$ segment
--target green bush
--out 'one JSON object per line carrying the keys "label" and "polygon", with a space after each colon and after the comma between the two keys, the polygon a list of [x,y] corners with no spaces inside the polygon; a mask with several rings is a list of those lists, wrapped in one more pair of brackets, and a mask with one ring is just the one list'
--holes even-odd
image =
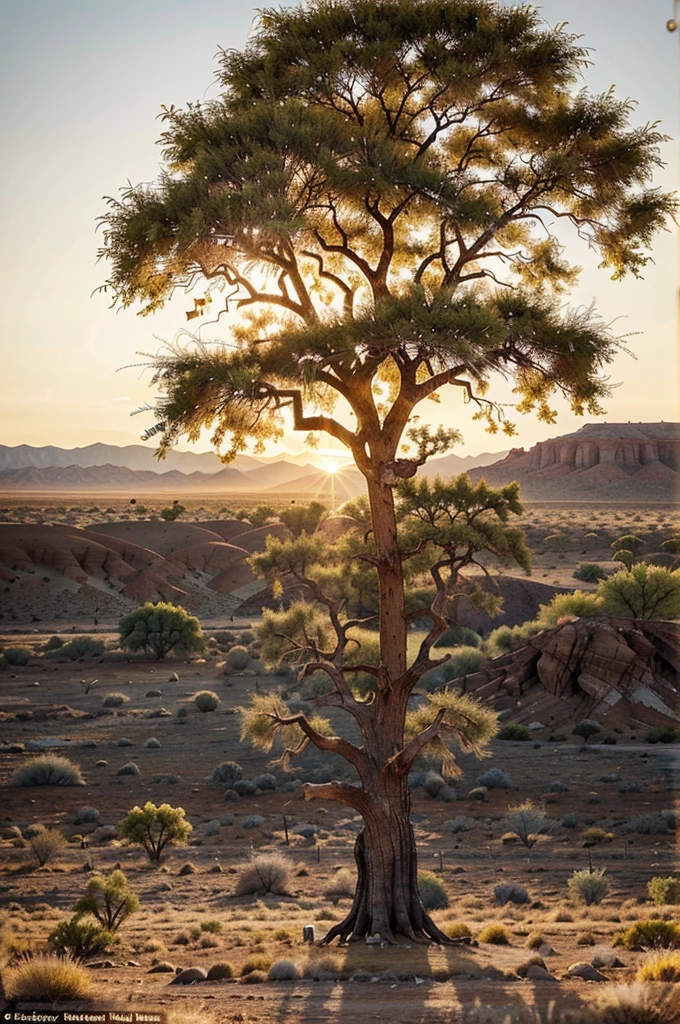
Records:
{"label": "green bush", "polygon": [[659,920],[646,920],[636,922],[630,929],[618,936],[616,944],[621,945],[629,949],[642,949],[655,948],[680,949],[680,925],[674,922]]}
{"label": "green bush", "polygon": [[667,744],[677,742],[680,738],[680,731],[671,727],[658,727],[651,730],[647,737],[647,743],[654,744],[661,742]]}
{"label": "green bush", "polygon": [[103,928],[112,933],[116,932],[127,918],[139,909],[139,899],[130,887],[126,875],[120,870],[114,870],[107,876],[98,874],[90,878],[87,884],[85,895],[78,900],[73,908],[77,915],[92,914]]}
{"label": "green bush", "polygon": [[24,787],[42,785],[77,786],[85,785],[85,781],[78,765],[67,758],[54,754],[43,754],[32,760],[17,770],[12,778],[12,785]]}
{"label": "green bush", "polygon": [[173,522],[181,516],[186,510],[185,506],[179,503],[179,501],[175,500],[172,506],[165,507],[159,513],[162,519],[167,522]]}
{"label": "green bush", "polygon": [[500,924],[490,924],[478,934],[477,939],[481,943],[497,945],[510,945],[510,935],[506,927]]}
{"label": "green bush", "polygon": [[628,829],[631,831],[641,835],[661,835],[671,833],[675,828],[675,821],[671,814],[662,812],[658,813],[646,813],[635,817],[628,823]]}
{"label": "green bush", "polygon": [[226,659],[227,665],[232,669],[236,671],[241,671],[246,669],[251,660],[248,651],[244,646],[236,645],[228,652]]}
{"label": "green bush", "polygon": [[531,737],[531,732],[527,726],[513,723],[502,726],[497,734],[496,738],[500,740],[511,741],[528,741]]}
{"label": "green bush", "polygon": [[485,648],[490,658],[495,658],[507,652],[524,646],[528,638],[541,630],[542,626],[535,621],[512,627],[506,626],[498,627],[489,634],[485,642]]}
{"label": "green bush", "polygon": [[47,641],[42,648],[44,652],[48,653],[54,650],[56,650],[64,646],[65,641],[61,637],[57,635],[53,635]]}
{"label": "green bush", "polygon": [[630,568],[620,570],[600,583],[598,587],[598,594],[602,600],[604,610],[607,614],[645,619],[672,619],[680,617],[680,570],[674,570],[642,563],[638,563]]}
{"label": "green bush", "polygon": [[607,573],[598,565],[594,563],[582,563],[573,571],[573,577],[581,582],[595,583],[607,577]]}
{"label": "green bush", "polygon": [[572,730],[573,734],[582,737],[585,744],[589,738],[601,732],[601,726],[593,720],[585,719],[576,724]]}
{"label": "green bush", "polygon": [[87,657],[97,657],[104,653],[105,645],[103,641],[94,639],[85,635],[84,637],[76,637],[64,644],[59,649],[59,657],[64,656],[74,661],[81,660]]}
{"label": "green bush", "polygon": [[619,552],[623,550],[629,552],[633,555],[637,555],[642,548],[644,544],[641,538],[632,534],[628,534],[620,537],[611,543],[610,548],[615,552]]}
{"label": "green bush", "polygon": [[22,647],[9,647],[4,650],[4,657],[7,664],[15,667],[22,667],[28,664],[32,653],[28,648]]}
{"label": "green bush", "polygon": [[567,883],[569,894],[574,901],[588,906],[601,903],[609,892],[610,888],[609,878],[606,874],[606,869],[602,869],[591,871],[583,869],[574,871]]}
{"label": "green bush", "polygon": [[675,905],[680,904],[680,877],[669,876],[667,877],[655,876],[649,880],[647,887],[649,895],[653,902],[658,905],[665,905],[670,904]]}
{"label": "green bush", "polygon": [[99,955],[112,946],[117,941],[114,933],[105,928],[98,922],[84,920],[77,914],[70,919],[59,924],[48,936],[48,944],[59,956],[66,956],[76,960],[88,960]]}
{"label": "green bush", "polygon": [[443,884],[441,880],[433,873],[426,871],[418,871],[418,886],[423,907],[427,910],[434,910],[447,908],[449,904],[449,899]]}
{"label": "green bush", "polygon": [[445,678],[449,681],[480,671],[486,664],[488,660],[486,654],[475,646],[462,646],[455,651],[447,662],[442,666]]}
{"label": "green bush", "polygon": [[661,545],[661,551],[674,555],[680,554],[680,536],[672,537],[665,541]]}
{"label": "green bush", "polygon": [[243,779],[243,769],[236,762],[230,761],[224,761],[215,767],[209,778],[213,782],[222,784],[229,788],[233,788],[235,783]]}
{"label": "green bush", "polygon": [[603,601],[599,592],[590,593],[577,590],[570,594],[557,594],[549,604],[540,606],[536,620],[543,629],[555,626],[559,621],[585,617],[595,617],[603,614]]}
{"label": "green bush", "polygon": [[457,624],[451,624],[444,634],[435,643],[435,648],[464,646],[473,647],[479,647],[482,642],[481,636],[473,630],[467,627]]}
{"label": "green bush", "polygon": [[202,712],[211,712],[217,709],[221,702],[219,697],[215,692],[207,690],[201,690],[193,695],[194,702],[198,710]]}
{"label": "green bush", "polygon": [[150,650],[160,662],[171,652],[180,653],[201,651],[204,646],[204,638],[197,618],[188,614],[183,607],[163,602],[156,603],[148,602],[121,618],[119,625],[121,647],[135,652],[141,650],[145,651]]}
{"label": "green bush", "polygon": [[167,803],[157,806],[148,800],[142,808],[136,806],[118,823],[117,830],[118,836],[133,844],[141,845],[145,850],[152,864],[158,864],[162,854],[167,845],[185,843],[194,827],[185,818],[185,811],[182,807],[173,808]]}

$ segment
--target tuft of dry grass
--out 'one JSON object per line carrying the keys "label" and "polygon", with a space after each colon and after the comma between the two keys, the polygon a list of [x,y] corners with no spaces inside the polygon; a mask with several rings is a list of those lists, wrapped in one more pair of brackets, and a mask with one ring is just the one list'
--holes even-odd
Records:
{"label": "tuft of dry grass", "polygon": [[636,980],[642,982],[664,982],[675,983],[680,982],[680,951],[676,950],[667,954],[653,958],[643,965],[636,974]]}
{"label": "tuft of dry grass", "polygon": [[500,924],[490,924],[478,934],[477,938],[479,942],[488,944],[499,945],[510,945],[510,935],[506,927]]}
{"label": "tuft of dry grass", "polygon": [[9,968],[4,974],[4,982],[7,994],[11,998],[27,1001],[48,1002],[54,1003],[60,1000],[77,1000],[89,998],[91,990],[90,976],[86,968],[70,959],[62,957],[45,955],[33,958],[14,968]]}

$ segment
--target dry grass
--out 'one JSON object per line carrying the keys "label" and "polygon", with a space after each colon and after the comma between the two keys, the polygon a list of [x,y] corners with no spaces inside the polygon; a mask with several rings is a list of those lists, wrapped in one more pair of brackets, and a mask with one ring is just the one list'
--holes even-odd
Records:
{"label": "dry grass", "polygon": [[8,997],[28,1001],[49,1002],[53,1003],[60,1000],[79,1000],[89,998],[91,991],[90,976],[86,968],[71,960],[55,956],[39,956],[6,971],[3,976]]}

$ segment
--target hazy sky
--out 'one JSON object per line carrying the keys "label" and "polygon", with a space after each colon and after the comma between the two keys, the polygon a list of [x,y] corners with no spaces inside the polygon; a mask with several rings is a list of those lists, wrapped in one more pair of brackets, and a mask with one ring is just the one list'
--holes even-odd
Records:
{"label": "hazy sky", "polygon": [[[139,360],[138,351],[152,351],[183,326],[186,296],[152,319],[110,310],[106,296],[90,294],[106,277],[106,265],[96,263],[95,220],[106,209],[102,197],[115,194],[126,183],[154,179],[158,170],[159,108],[217,95],[213,80],[217,47],[243,47],[254,15],[249,4],[230,0],[119,0],[4,0],[0,5],[0,102],[3,148],[1,203],[2,388],[0,443],[74,447],[100,440],[116,444],[137,443],[146,424],[141,416],[130,419],[129,412],[151,397],[147,372],[116,369]],[[594,299],[602,316],[628,339],[638,361],[622,354],[613,368],[612,380],[620,383],[608,405],[606,421],[678,419],[677,308],[677,236],[668,233],[657,240],[654,265],[647,269],[644,281],[611,282],[587,251],[572,254],[585,269],[571,303],[588,304]],[[669,0],[548,0],[540,6],[548,23],[567,21],[592,49],[593,64],[583,82],[594,92],[616,86],[617,96],[637,99],[636,122],[659,120],[665,133],[678,137],[678,35],[668,34],[664,24],[673,11]],[[466,454],[507,447],[506,438],[486,436],[454,396],[446,404],[446,417],[464,430]],[[581,422],[566,411],[553,428],[520,416],[516,443],[524,445],[580,427]],[[657,183],[671,189],[677,180],[677,144],[671,141],[662,150],[668,166]],[[290,447],[299,448],[303,440],[290,438]]]}

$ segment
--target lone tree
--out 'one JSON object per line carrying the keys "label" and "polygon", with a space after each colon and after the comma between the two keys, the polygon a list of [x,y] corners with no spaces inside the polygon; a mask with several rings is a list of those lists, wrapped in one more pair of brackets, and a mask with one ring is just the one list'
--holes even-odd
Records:
{"label": "lone tree", "polygon": [[173,844],[184,844],[193,830],[191,823],[186,820],[184,809],[180,807],[174,808],[166,803],[157,806],[148,800],[142,808],[136,806],[117,824],[117,835],[130,843],[143,846],[152,864],[158,864],[166,847]]}
{"label": "lone tree", "polygon": [[215,101],[162,110],[164,169],[155,185],[128,186],[102,219],[103,255],[112,269],[104,287],[120,307],[140,303],[142,315],[160,309],[178,287],[197,288],[189,320],[211,304],[218,317],[235,313],[228,342],[218,346],[195,339],[150,359],[161,394],[157,406],[161,456],[183,435],[194,441],[207,426],[224,459],[280,436],[284,427],[333,437],[348,449],[365,480],[370,521],[364,560],[378,576],[379,662],[365,667],[376,683],[372,704],[355,699],[346,658],[352,625],[339,598],[318,593],[334,638],[309,665],[326,672],[334,689],[322,700],[347,712],[360,727],[362,746],[336,735],[325,720],[289,712],[282,702],[260,695],[246,718],[248,732],[266,746],[280,730],[293,750],[308,743],[343,755],[359,773],[360,787],[336,783],[306,787],[306,795],[339,799],[363,814],[364,828],[357,840],[358,885],[350,915],[325,936],[429,937],[445,941],[419,901],[406,774],[423,751],[441,755],[450,769],[450,739],[479,747],[493,731],[493,718],[471,702],[444,692],[409,714],[409,696],[423,672],[438,664],[429,654],[447,625],[442,611],[455,567],[442,552],[429,632],[409,665],[404,571],[428,546],[401,547],[394,490],[433,455],[444,452],[460,437],[454,429],[429,429],[417,420],[416,409],[442,391],[461,396],[492,429],[514,430],[487,389],[500,376],[513,382],[518,410],[552,423],[551,395],[561,393],[577,413],[599,413],[608,389],[604,371],[620,345],[591,310],[565,310],[563,293],[576,277],[551,226],[564,225],[595,249],[614,278],[641,274],[654,233],[676,209],[672,199],[650,185],[663,137],[654,125],[630,126],[631,103],[574,89],[588,52],[563,26],[551,30],[530,6],[503,6],[490,0],[311,0],[302,8],[266,9],[245,52],[222,51],[217,77],[223,94]]}

